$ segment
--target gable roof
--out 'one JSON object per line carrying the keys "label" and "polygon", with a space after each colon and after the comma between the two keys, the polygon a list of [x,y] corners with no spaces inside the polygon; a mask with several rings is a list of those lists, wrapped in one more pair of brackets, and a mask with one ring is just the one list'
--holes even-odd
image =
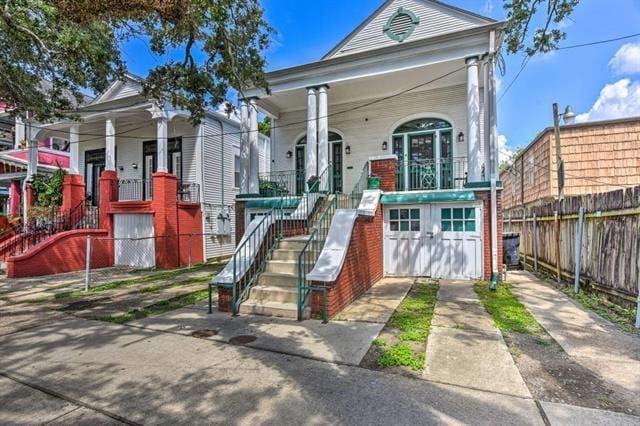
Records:
{"label": "gable roof", "polygon": [[369,50],[391,46],[402,42],[389,37],[384,31],[385,27],[393,16],[401,9],[415,16],[417,24],[406,40],[408,42],[497,22],[490,18],[449,5],[436,0],[387,0],[344,39],[321,59],[326,59],[338,57]]}
{"label": "gable roof", "polygon": [[142,78],[126,72],[123,78],[114,80],[109,87],[102,93],[94,98],[91,104],[96,104],[125,98],[130,96],[134,96],[142,92]]}

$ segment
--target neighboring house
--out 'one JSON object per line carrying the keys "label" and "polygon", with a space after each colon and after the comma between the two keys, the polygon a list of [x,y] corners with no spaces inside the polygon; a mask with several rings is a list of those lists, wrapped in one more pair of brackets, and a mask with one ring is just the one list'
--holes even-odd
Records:
{"label": "neighboring house", "polygon": [[[201,125],[193,126],[188,112],[152,102],[143,96],[141,80],[133,75],[127,75],[78,110],[80,121],[63,121],[39,127],[38,138],[61,138],[69,141],[69,172],[65,179],[62,212],[81,210],[87,215],[99,215],[99,229],[84,232],[78,239],[86,239],[86,233],[115,238],[114,247],[105,247],[107,264],[147,267],[171,267],[213,258],[228,256],[235,248],[231,236],[235,229],[234,200],[238,192],[235,166],[239,155],[239,123],[223,114],[207,111]],[[45,251],[40,245],[8,262],[9,275],[19,270],[34,274],[57,272],[32,267],[38,256],[30,256],[33,251]],[[267,171],[270,159],[269,139],[260,135],[252,163],[261,172]],[[73,245],[64,239],[66,234],[59,236],[61,247]],[[65,265],[66,270],[77,269],[78,265]]]}
{"label": "neighboring house", "polygon": [[[341,42],[318,61],[267,73],[270,92],[248,87],[240,108],[245,134],[241,143],[242,192],[236,202],[237,221],[249,227],[240,247],[262,229],[253,223],[280,203],[277,198],[289,197],[285,219],[272,216],[277,229],[287,228],[286,235],[299,234],[299,242],[275,242],[269,255],[255,254],[257,264],[266,262],[265,271],[231,284],[234,261],[218,279],[220,309],[286,315],[305,309],[291,301],[310,303],[313,313],[323,309],[320,295],[310,301],[302,288],[326,291],[330,316],[356,297],[381,276],[425,276],[456,279],[497,279],[501,266],[501,194],[497,169],[494,73],[496,53],[501,44],[503,23],[433,0],[388,0]],[[248,165],[252,134],[257,126],[257,110],[272,118],[273,172],[261,178],[284,190],[272,194],[258,189],[258,179]],[[354,205],[321,214],[327,205],[344,198],[362,200],[356,215]],[[381,193],[364,191],[369,176],[381,178]],[[288,296],[269,287],[288,280],[290,287]],[[307,223],[301,229],[289,230],[290,222],[304,217]],[[320,196],[315,195],[309,177],[319,177]],[[296,252],[316,251],[298,258]],[[237,286],[234,297],[227,289]],[[235,236],[240,243],[243,234],[239,231]],[[287,306],[277,304],[288,299]],[[364,217],[369,211],[374,219]]]}
{"label": "neighboring house", "polygon": [[[560,130],[560,147],[565,173],[564,196],[571,196],[606,192],[640,184],[640,117],[561,125]],[[540,132],[529,145],[520,152],[512,161],[512,165],[499,175],[503,185],[503,206],[504,210],[543,203],[557,197],[558,191],[556,142],[553,128],[549,127]]]}

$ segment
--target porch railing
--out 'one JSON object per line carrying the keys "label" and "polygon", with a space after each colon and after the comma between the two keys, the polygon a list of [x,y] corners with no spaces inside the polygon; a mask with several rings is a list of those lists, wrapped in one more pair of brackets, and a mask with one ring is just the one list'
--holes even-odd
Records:
{"label": "porch railing", "polygon": [[399,161],[396,183],[396,190],[401,191],[430,190],[441,189],[462,189],[467,179],[467,158],[460,158],[443,158],[439,160],[430,159],[424,160],[411,160],[407,163]]}
{"label": "porch railing", "polygon": [[120,179],[118,183],[118,201],[140,201],[151,200],[153,195],[153,179]]}
{"label": "porch railing", "polygon": [[5,260],[9,257],[18,255],[24,253],[41,242],[60,232],[78,229],[97,229],[100,227],[99,223],[99,212],[97,207],[86,206],[84,202],[71,209],[61,213],[54,213],[29,219],[22,227],[21,232],[10,238],[0,243],[0,260]]}
{"label": "porch railing", "polygon": [[177,200],[182,202],[200,203],[200,188],[199,184],[191,182],[184,182],[178,183],[177,190]]}
{"label": "porch railing", "polygon": [[306,187],[305,176],[304,172],[300,172],[293,170],[287,171],[279,171],[259,174],[259,192],[262,197],[276,197],[292,195],[302,195],[305,191]]}

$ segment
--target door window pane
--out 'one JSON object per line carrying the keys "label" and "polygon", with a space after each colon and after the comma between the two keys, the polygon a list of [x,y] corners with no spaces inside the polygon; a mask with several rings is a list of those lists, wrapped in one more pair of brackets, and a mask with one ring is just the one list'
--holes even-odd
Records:
{"label": "door window pane", "polygon": [[409,229],[409,222],[407,221],[401,221],[400,224],[400,230],[403,231],[408,231]]}
{"label": "door window pane", "polygon": [[420,219],[420,209],[411,209],[411,219]]}
{"label": "door window pane", "polygon": [[475,208],[465,208],[465,219],[475,219]]}
{"label": "door window pane", "polygon": [[401,209],[400,212],[400,219],[409,219],[409,210],[407,209]]}
{"label": "door window pane", "polygon": [[452,230],[452,228],[451,221],[443,221],[441,225],[442,231],[448,232]]}
{"label": "door window pane", "polygon": [[467,220],[466,222],[465,220],[465,231],[468,232],[475,232],[476,228],[475,224],[475,220],[470,220],[472,221]]}
{"label": "door window pane", "polygon": [[451,209],[447,208],[443,208],[442,210],[441,208],[441,218],[444,219],[451,219]]}
{"label": "door window pane", "polygon": [[456,219],[462,219],[463,217],[463,209],[461,208],[454,208],[453,211],[453,218]]}
{"label": "door window pane", "polygon": [[394,222],[390,222],[390,230],[393,231],[398,231],[399,229],[399,225],[397,221],[392,221]]}
{"label": "door window pane", "polygon": [[398,210],[394,209],[392,210],[390,210],[390,219],[393,220],[397,220],[398,218]]}
{"label": "door window pane", "polygon": [[459,221],[455,220],[453,222],[453,231],[457,232],[461,232],[464,230],[463,225],[463,221]]}
{"label": "door window pane", "polygon": [[411,231],[420,231],[420,222],[418,221],[411,221],[410,224]]}
{"label": "door window pane", "polygon": [[441,230],[445,232],[476,232],[475,207],[469,208],[441,208]]}

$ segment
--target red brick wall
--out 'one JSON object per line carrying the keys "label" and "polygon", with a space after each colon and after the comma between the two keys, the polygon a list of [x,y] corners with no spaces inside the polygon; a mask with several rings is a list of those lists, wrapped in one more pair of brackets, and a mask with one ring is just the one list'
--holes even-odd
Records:
{"label": "red brick wall", "polygon": [[[81,270],[85,270],[87,236],[98,237],[106,237],[108,234],[106,230],[75,230],[58,233],[31,249],[26,253],[7,259],[7,275],[11,278],[54,274]],[[110,240],[103,240],[97,239],[92,242],[92,269],[113,266],[113,247]]]}
{"label": "red brick wall", "polygon": [[84,202],[85,198],[85,187],[82,175],[74,175],[68,174],[64,176],[63,189],[63,195],[61,211],[67,211],[75,207]]}
{"label": "red brick wall", "polygon": [[[383,228],[382,205],[379,205],[374,217],[366,217],[360,216],[356,219],[349,246],[343,267],[336,281],[327,285],[327,310],[330,317],[335,315],[360,296],[376,282],[383,277]],[[320,315],[322,311],[322,292],[313,292],[311,306],[313,315]]]}
{"label": "red brick wall", "polygon": [[371,175],[378,175],[381,179],[380,189],[383,191],[390,192],[396,191],[397,160],[398,159],[391,159],[377,160],[371,160],[371,169],[370,171]]}
{"label": "red brick wall", "polygon": [[235,240],[236,246],[240,242],[244,234],[245,228],[245,207],[246,201],[242,200],[236,200],[235,205]]}
{"label": "red brick wall", "polygon": [[154,211],[154,217],[156,261],[156,266],[160,268],[173,268],[180,265],[180,254],[178,236],[177,185],[177,177],[172,174],[161,172],[153,173],[153,194],[152,207]]}
{"label": "red brick wall", "polygon": [[[483,272],[483,277],[486,281],[491,279],[492,269],[491,242],[491,195],[490,191],[477,191],[475,194],[477,200],[482,200],[483,212]],[[497,220],[498,224],[497,228],[498,234],[498,272],[502,276],[503,262],[503,249],[502,210],[502,191],[497,191]]]}
{"label": "red brick wall", "polygon": [[203,254],[202,215],[200,204],[196,203],[177,203],[177,218],[178,230],[180,237],[179,243],[180,265],[186,265],[204,262]]}

